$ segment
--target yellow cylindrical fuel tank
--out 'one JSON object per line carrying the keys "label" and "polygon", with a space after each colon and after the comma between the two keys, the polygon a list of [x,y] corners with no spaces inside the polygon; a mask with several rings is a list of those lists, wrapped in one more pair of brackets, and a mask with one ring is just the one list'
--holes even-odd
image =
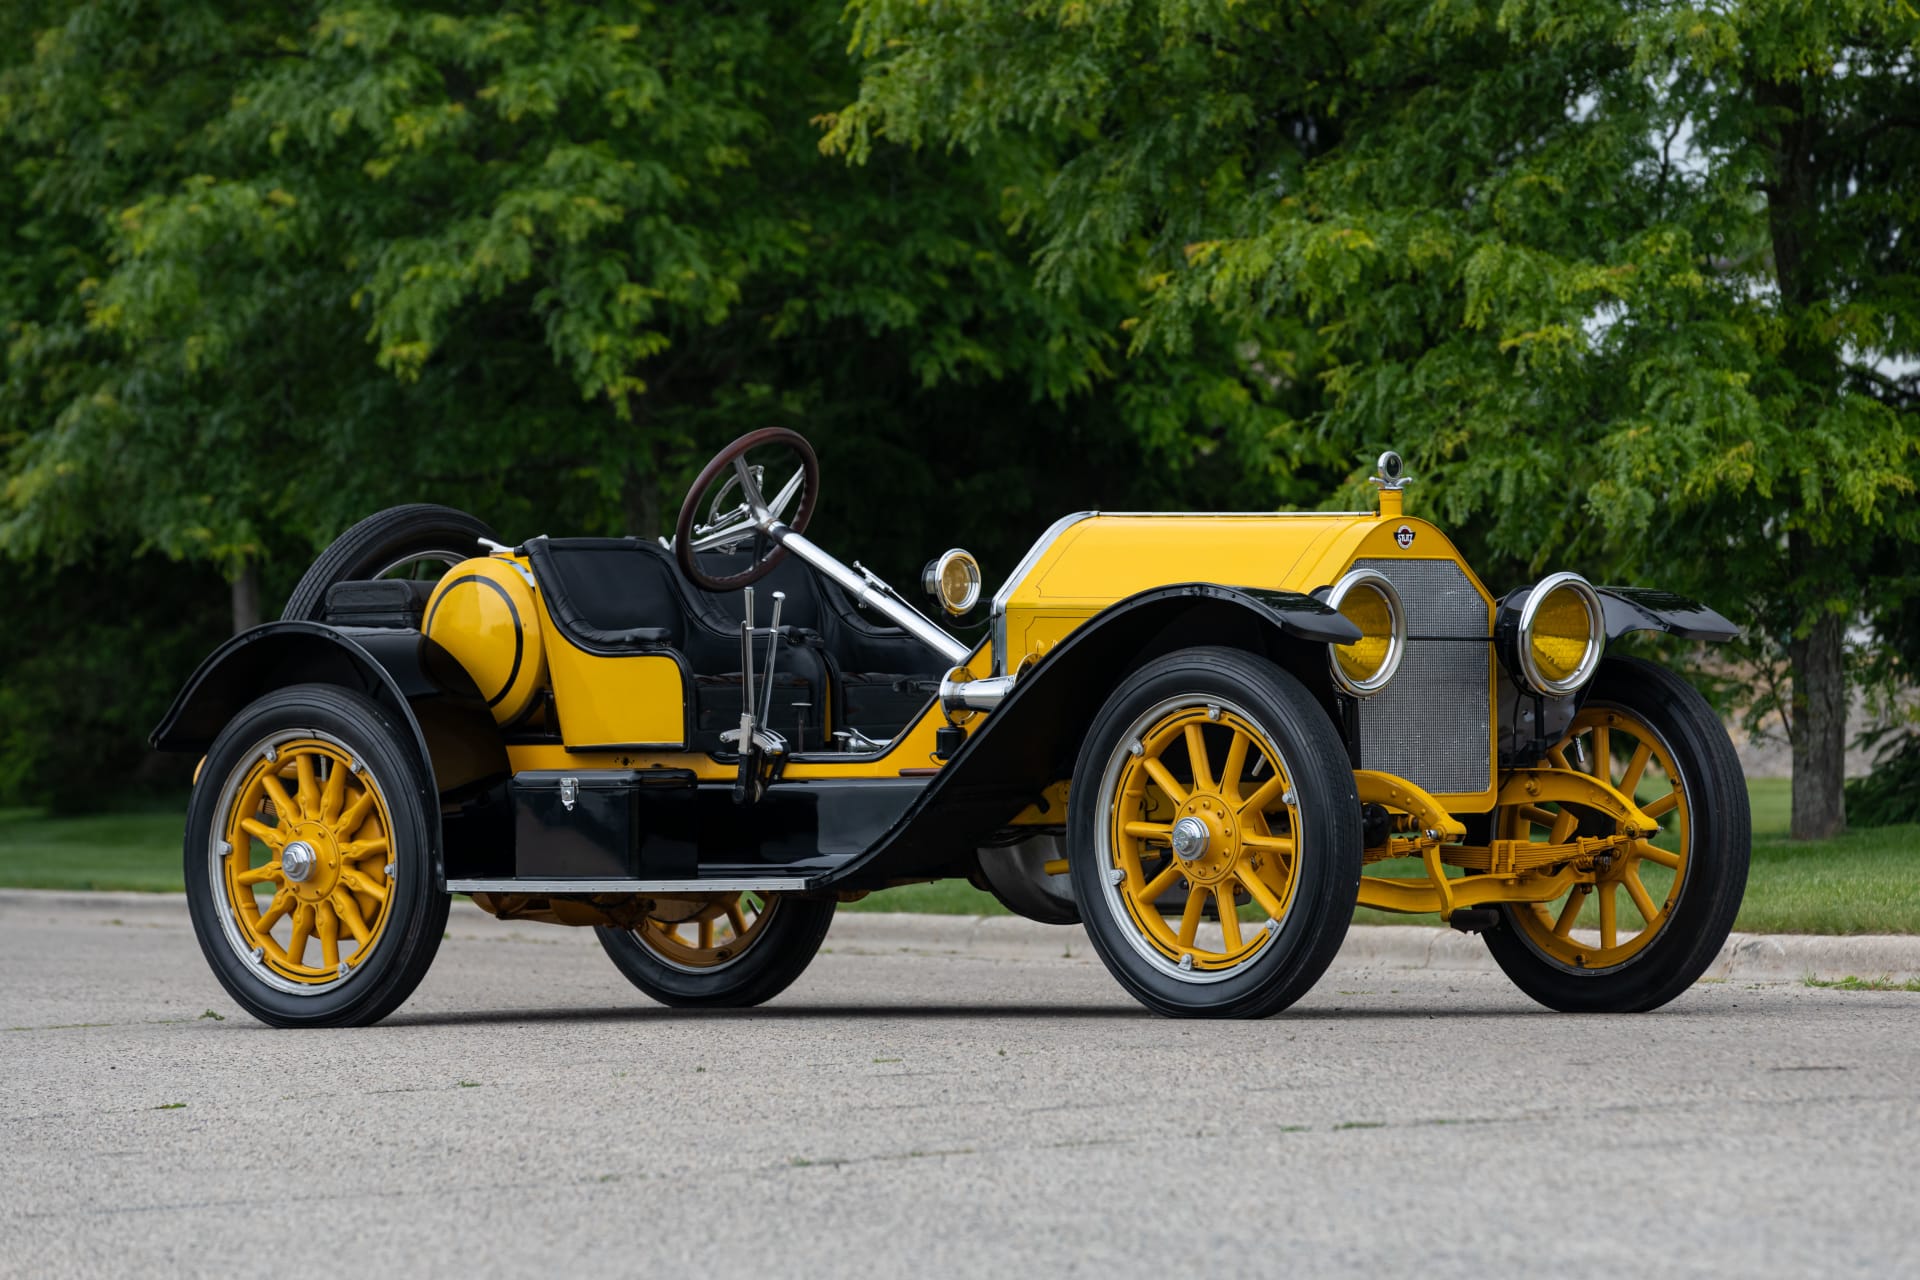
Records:
{"label": "yellow cylindrical fuel tank", "polygon": [[423,633],[449,651],[474,680],[498,724],[506,725],[524,715],[546,683],[546,658],[533,593],[519,566],[501,557],[471,558],[449,570],[436,586],[426,606]]}

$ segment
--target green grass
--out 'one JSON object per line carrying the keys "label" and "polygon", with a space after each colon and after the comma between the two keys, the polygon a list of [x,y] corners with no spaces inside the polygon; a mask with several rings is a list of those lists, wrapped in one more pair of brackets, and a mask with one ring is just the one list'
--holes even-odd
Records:
{"label": "green grass", "polygon": [[0,809],[0,887],[79,890],[179,891],[183,890],[182,851],[183,805],[167,811],[53,818],[29,809]]}
{"label": "green grass", "polygon": [[[1920,933],[1920,825],[1857,830],[1833,840],[1802,843],[1788,839],[1789,783],[1781,779],[1760,779],[1749,782],[1755,833],[1752,872],[1737,928],[1751,932],[1847,933]],[[55,819],[29,809],[0,810],[0,886],[76,890],[179,891],[183,888],[180,851],[181,809]],[[1007,913],[993,897],[958,880],[880,890],[845,910],[994,915]],[[1402,916],[1362,909],[1355,920],[1370,923],[1439,923],[1434,916]],[[1417,872],[1417,863],[1400,867],[1388,863],[1370,870],[1399,874]]]}

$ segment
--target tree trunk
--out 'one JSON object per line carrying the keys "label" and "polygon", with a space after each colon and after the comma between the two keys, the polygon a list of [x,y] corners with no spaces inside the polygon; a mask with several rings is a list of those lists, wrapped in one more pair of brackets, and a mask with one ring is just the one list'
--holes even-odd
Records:
{"label": "tree trunk", "polygon": [[1844,773],[1848,703],[1843,646],[1845,619],[1830,612],[1823,612],[1807,636],[1794,638],[1789,644],[1792,679],[1793,738],[1792,743],[1791,835],[1797,839],[1821,839],[1845,831]]}
{"label": "tree trunk", "polygon": [[628,534],[651,540],[669,531],[662,528],[661,497],[658,473],[653,470],[642,471],[637,467],[629,467],[622,485],[622,505]]}
{"label": "tree trunk", "polygon": [[231,597],[233,629],[236,635],[261,623],[259,600],[259,578],[257,564],[249,559],[231,582]]}

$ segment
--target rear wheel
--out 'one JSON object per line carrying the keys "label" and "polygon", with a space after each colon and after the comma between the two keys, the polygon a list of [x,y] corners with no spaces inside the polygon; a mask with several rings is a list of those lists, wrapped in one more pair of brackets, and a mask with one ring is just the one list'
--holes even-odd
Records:
{"label": "rear wheel", "polygon": [[692,900],[662,899],[651,916],[632,929],[596,927],[597,936],[612,961],[639,990],[660,1003],[676,1007],[737,1008],[760,1004],[780,993],[796,980],[816,955],[832,922],[835,902],[745,891]]}
{"label": "rear wheel", "polygon": [[1173,1016],[1262,1017],[1291,1005],[1318,980],[1339,948],[1352,914],[1362,863],[1361,812],[1346,751],[1325,712],[1295,677],[1265,659],[1236,650],[1201,647],[1167,655],[1134,674],[1114,693],[1090,730],[1071,789],[1069,832],[1073,889],[1091,939],[1115,978],[1150,1009]]}
{"label": "rear wheel", "polygon": [[302,685],[272,692],[247,707],[222,732],[209,751],[189,808],[183,865],[190,911],[198,940],[215,974],[237,1002],[261,1021],[280,1027],[370,1025],[400,1006],[423,977],[441,941],[450,901],[433,883],[428,801],[411,737],[374,701],[331,685]]}
{"label": "rear wheel", "polygon": [[[1604,661],[1567,735],[1549,754],[1548,766],[1590,772],[1631,796],[1663,828],[1657,836],[1636,843],[1554,903],[1503,906],[1501,925],[1484,935],[1492,955],[1516,985],[1549,1008],[1567,1012],[1634,1012],[1654,1009],[1675,998],[1706,971],[1730,932],[1743,895],[1750,856],[1750,818],[1742,771],[1724,728],[1705,698],[1676,675],[1649,662],[1617,658]],[[1564,841],[1576,835],[1614,835],[1613,820],[1578,808],[1524,805],[1500,809],[1496,818],[1502,838]]]}
{"label": "rear wheel", "polygon": [[494,540],[492,527],[469,513],[436,504],[410,504],[377,511],[346,530],[318,556],[294,588],[281,615],[283,620],[319,620],[324,613],[328,591],[340,582],[390,578],[436,581],[447,568],[484,553],[480,539]]}

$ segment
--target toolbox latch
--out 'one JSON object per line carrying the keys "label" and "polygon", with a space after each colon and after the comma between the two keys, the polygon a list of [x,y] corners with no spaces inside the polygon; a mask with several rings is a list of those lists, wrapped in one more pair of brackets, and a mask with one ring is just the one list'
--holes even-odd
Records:
{"label": "toolbox latch", "polygon": [[568,812],[575,809],[578,796],[578,778],[573,776],[566,776],[560,779],[559,788],[559,794],[563,806]]}

